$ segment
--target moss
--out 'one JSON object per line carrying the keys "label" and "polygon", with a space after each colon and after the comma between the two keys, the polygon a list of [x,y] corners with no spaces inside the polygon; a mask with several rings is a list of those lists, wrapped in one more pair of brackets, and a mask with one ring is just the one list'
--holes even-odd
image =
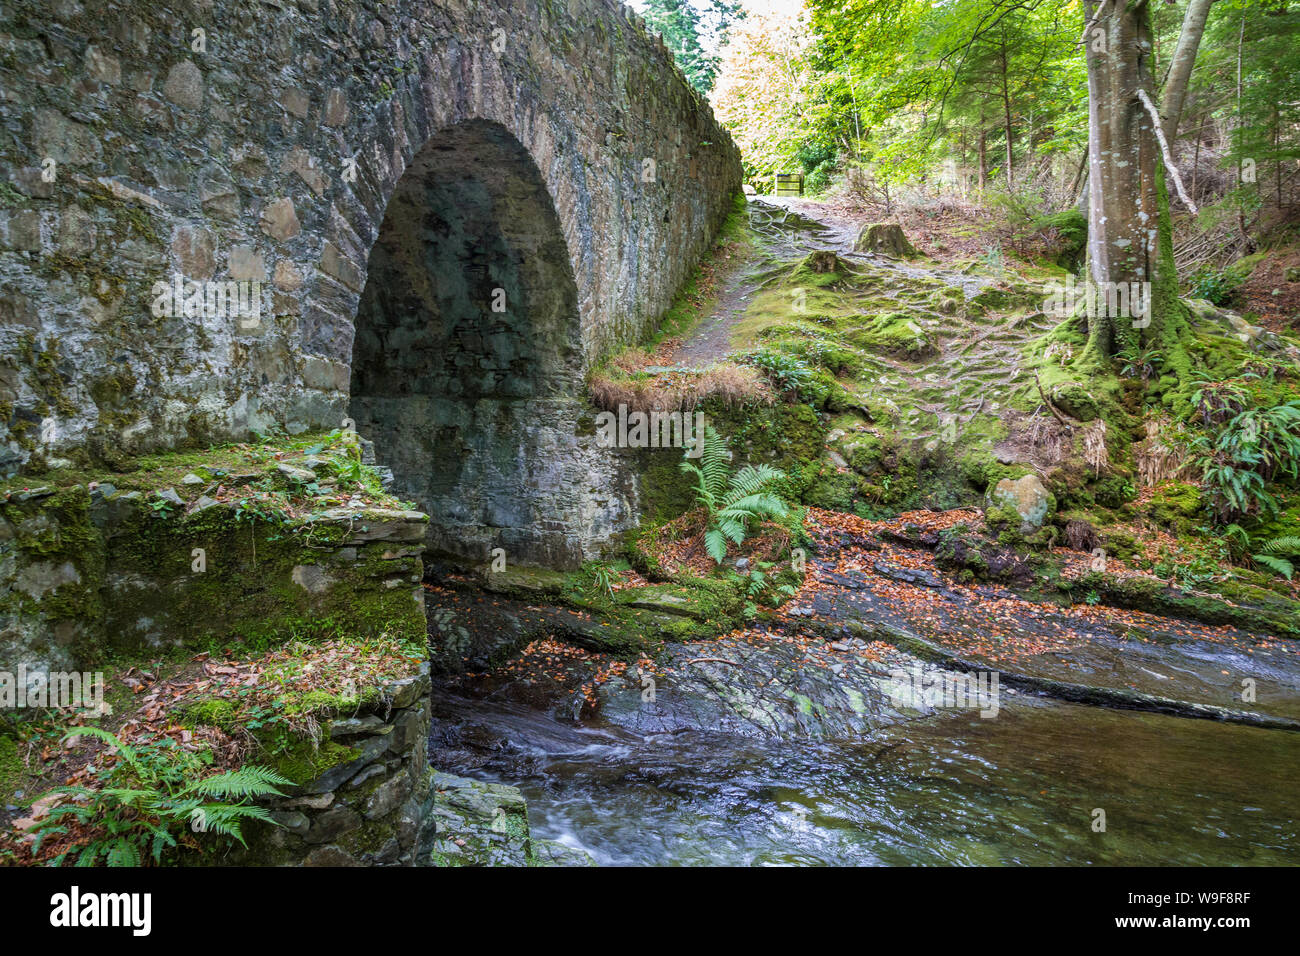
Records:
{"label": "moss", "polygon": [[1106,603],[1121,607],[1186,618],[1214,625],[1230,625],[1251,631],[1289,637],[1300,637],[1300,604],[1265,589],[1229,581],[1215,583],[1225,599],[1191,594],[1173,589],[1158,579],[1138,575],[1118,576],[1103,572],[1087,572],[1069,583],[1071,594],[1095,591]]}
{"label": "moss", "polygon": [[219,698],[206,698],[183,707],[178,715],[180,721],[192,726],[212,726],[227,732],[234,730],[236,726],[237,705],[232,701]]}
{"label": "moss", "polygon": [[988,451],[975,451],[963,454],[958,463],[961,477],[975,489],[982,493],[995,486],[1003,479],[1015,480],[1031,473],[1032,469],[1023,465],[1001,463]]}
{"label": "moss", "polygon": [[1264,521],[1250,533],[1252,544],[1258,547],[1276,538],[1285,537],[1300,537],[1300,493],[1293,492],[1281,498],[1278,513]]}
{"label": "moss", "polygon": [[392,823],[382,820],[367,820],[359,827],[341,838],[338,844],[341,848],[356,857],[378,853],[388,842],[396,837],[396,830]]}
{"label": "moss", "polygon": [[0,803],[8,803],[13,801],[15,792],[20,789],[27,775],[19,742],[15,737],[7,734],[0,734]]}
{"label": "moss", "polygon": [[[114,567],[123,581],[158,581],[162,587],[119,587],[114,594],[108,620],[114,646],[122,652],[138,648],[154,630],[165,631],[178,646],[210,649],[234,641],[249,649],[276,646],[291,637],[318,639],[341,633],[356,637],[386,633],[402,641],[421,640],[426,629],[422,608],[411,596],[423,571],[420,557],[384,558],[391,545],[381,542],[357,546],[355,563],[347,563],[323,548],[336,546],[342,539],[313,522],[302,535],[294,532],[303,526],[242,517],[234,508],[215,506],[193,515],[161,519],[141,507],[115,530],[112,541]],[[203,548],[208,558],[205,572],[194,573],[192,566],[194,548]],[[138,621],[152,622],[149,632],[140,630]],[[301,577],[298,569],[311,569],[314,577]],[[389,580],[400,580],[398,587],[386,587]]]}
{"label": "moss", "polygon": [[1068,381],[1057,384],[1051,389],[1050,396],[1053,403],[1062,411],[1081,422],[1092,422],[1101,416],[1101,403],[1088,387],[1077,381]]}
{"label": "moss", "polygon": [[937,354],[937,348],[929,332],[918,323],[914,315],[904,312],[891,312],[873,317],[862,317],[866,320],[860,327],[848,332],[846,337],[854,344],[912,360],[916,360]]}
{"label": "moss", "polygon": [[[23,476],[5,483],[0,515],[17,530],[15,543],[24,563],[72,564],[76,577],[35,602],[17,590],[0,599],[0,610],[74,623],[74,658],[80,667],[159,650],[155,643],[161,635],[178,650],[213,649],[234,641],[253,648],[279,645],[288,637],[362,636],[386,632],[410,643],[423,642],[426,629],[421,602],[412,597],[423,568],[418,555],[384,557],[411,549],[382,542],[356,546],[354,560],[337,551],[353,533],[343,523],[313,518],[286,520],[266,494],[231,505],[216,505],[190,515],[155,507],[152,498],[113,497],[113,504],[91,515],[90,479],[112,482],[119,491],[175,486],[197,497],[180,479],[191,471],[218,482],[230,473],[270,470],[284,450],[233,447],[206,452],[178,453],[137,460],[129,473],[75,470],[50,474],[52,494],[14,494],[32,480]],[[295,568],[308,567],[331,586],[315,594],[293,579]],[[286,444],[298,454],[317,451],[323,440],[304,439]],[[207,568],[200,573],[192,567],[195,547],[206,551]],[[109,562],[115,574],[110,582],[104,575]]]}
{"label": "moss", "polygon": [[1187,482],[1171,481],[1161,485],[1153,491],[1148,507],[1151,517],[1159,524],[1182,534],[1190,533],[1195,526],[1195,519],[1204,518],[1204,504],[1200,488]]}
{"label": "moss", "polygon": [[89,492],[83,486],[55,489],[51,494],[31,497],[24,501],[12,496],[0,503],[0,515],[14,530],[14,542],[24,565],[72,566],[74,572],[68,580],[34,600],[22,591],[14,590],[0,598],[0,611],[38,615],[53,626],[70,621],[74,638],[72,653],[76,666],[88,669],[102,658],[103,589],[106,550],[104,541],[91,521],[89,510]]}
{"label": "moss", "polygon": [[1009,283],[1004,283],[1002,287],[989,287],[982,290],[966,302],[967,311],[976,316],[992,312],[1006,312],[1021,308],[1036,308],[1042,299],[1042,294],[1028,285]]}
{"label": "moss", "polygon": [[331,740],[316,741],[289,732],[282,728],[278,727],[269,731],[260,731],[256,735],[259,745],[258,760],[264,762],[269,768],[301,786],[311,782],[333,768],[357,759],[362,754],[359,750]]}

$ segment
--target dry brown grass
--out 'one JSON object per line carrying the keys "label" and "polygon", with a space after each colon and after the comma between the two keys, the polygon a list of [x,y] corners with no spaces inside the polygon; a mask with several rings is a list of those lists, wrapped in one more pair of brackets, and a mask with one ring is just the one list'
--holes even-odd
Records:
{"label": "dry brown grass", "polygon": [[1083,445],[1085,461],[1093,468],[1095,474],[1100,474],[1103,468],[1107,467],[1109,463],[1109,453],[1106,442],[1106,424],[1104,419],[1099,418],[1083,427]]}
{"label": "dry brown grass", "polygon": [[1186,470],[1188,455],[1185,447],[1166,442],[1163,436],[1168,434],[1169,422],[1165,420],[1150,420],[1145,423],[1146,438],[1134,446],[1134,456],[1141,487],[1152,487],[1165,481],[1179,477]]}
{"label": "dry brown grass", "polygon": [[773,400],[771,389],[756,369],[729,363],[721,363],[699,371],[674,369],[651,377],[636,378],[629,375],[645,365],[636,366],[629,370],[620,362],[610,362],[610,369],[618,368],[625,375],[602,371],[593,375],[589,387],[592,401],[599,409],[615,412],[623,405],[630,411],[690,411],[704,401],[717,398],[730,407],[753,403],[771,404]]}

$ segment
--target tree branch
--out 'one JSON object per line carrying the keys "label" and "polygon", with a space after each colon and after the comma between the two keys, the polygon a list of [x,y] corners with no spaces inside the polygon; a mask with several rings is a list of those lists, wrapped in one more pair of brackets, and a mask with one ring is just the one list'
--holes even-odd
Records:
{"label": "tree branch", "polygon": [[1153,123],[1154,131],[1159,143],[1167,170],[1174,182],[1179,196],[1183,202],[1194,215],[1198,212],[1197,207],[1185,190],[1184,185],[1175,165],[1159,114],[1154,104],[1145,89],[1138,88],[1137,94],[1150,116]]}

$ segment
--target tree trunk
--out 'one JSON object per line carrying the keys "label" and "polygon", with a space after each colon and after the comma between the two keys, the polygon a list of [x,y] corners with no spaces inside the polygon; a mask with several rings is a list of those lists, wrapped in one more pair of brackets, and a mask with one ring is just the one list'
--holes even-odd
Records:
{"label": "tree trunk", "polygon": [[1089,168],[1089,164],[1088,160],[1089,152],[1087,145],[1085,145],[1077,171],[1070,188],[1070,194],[1078,197],[1080,210],[1087,208],[1081,204],[1084,198],[1081,191],[1082,185],[1085,181],[1085,174]]}
{"label": "tree trunk", "polygon": [[1210,8],[1215,0],[1190,0],[1185,15],[1166,81],[1160,111],[1165,136],[1172,150],[1193,67],[1204,31]]}
{"label": "tree trunk", "polygon": [[1244,120],[1242,114],[1243,64],[1243,52],[1246,18],[1243,12],[1240,27],[1236,58],[1236,118],[1234,134],[1234,145],[1238,154],[1237,167],[1237,183],[1238,187],[1237,206],[1239,232],[1249,251],[1251,243],[1246,227],[1243,189],[1244,185],[1244,177],[1243,158],[1241,154],[1241,131],[1244,126]]}
{"label": "tree trunk", "polygon": [[1007,73],[1008,69],[1005,37],[1003,37],[1000,53],[1004,129],[1005,133],[1005,141],[1006,183],[1008,192],[1013,192],[1013,149],[1013,135]]}
{"label": "tree trunk", "polygon": [[978,189],[981,195],[985,192],[988,171],[986,139],[987,134],[985,129],[981,128],[979,133],[978,142]]}
{"label": "tree trunk", "polygon": [[1190,191],[1191,196],[1195,200],[1197,195],[1196,191],[1199,169],[1199,158],[1201,150],[1205,119],[1203,114],[1196,128],[1196,134],[1191,186]]}
{"label": "tree trunk", "polygon": [[1273,116],[1273,141],[1274,153],[1277,158],[1275,165],[1275,200],[1276,208],[1280,211],[1282,207],[1282,162],[1280,150],[1280,106],[1275,101]]}
{"label": "tree trunk", "polygon": [[1106,307],[1109,290],[1145,290],[1148,295],[1154,281],[1157,252],[1157,183],[1159,150],[1150,116],[1137,96],[1138,89],[1152,89],[1151,63],[1152,43],[1149,9],[1146,0],[1110,0],[1104,4],[1086,3],[1085,14],[1092,17],[1101,6],[1102,17],[1087,30],[1086,42],[1089,95],[1089,121],[1088,276],[1101,295],[1098,307],[1090,310],[1087,355],[1096,362],[1138,341],[1136,320]]}

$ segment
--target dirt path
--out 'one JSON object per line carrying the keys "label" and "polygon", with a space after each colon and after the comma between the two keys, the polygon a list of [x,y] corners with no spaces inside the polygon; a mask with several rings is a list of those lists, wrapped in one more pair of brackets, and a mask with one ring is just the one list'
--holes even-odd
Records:
{"label": "dirt path", "polygon": [[711,314],[702,320],[666,359],[672,366],[701,369],[728,356],[733,330],[743,317],[753,295],[759,290],[759,276],[766,268],[803,257],[813,251],[832,250],[842,257],[894,275],[882,292],[890,297],[911,281],[935,282],[962,288],[968,296],[975,294],[988,281],[954,272],[854,251],[853,245],[864,222],[799,197],[769,197],[751,200],[748,207],[749,223],[762,244],[755,255],[741,259],[721,281],[721,292]]}
{"label": "dirt path", "polygon": [[700,323],[683,343],[671,356],[672,365],[686,368],[703,368],[717,361],[729,352],[732,329],[744,315],[750,299],[757,288],[749,271],[741,268],[729,275],[713,312]]}
{"label": "dirt path", "polygon": [[[758,288],[756,274],[762,267],[818,249],[834,249],[842,254],[851,250],[855,229],[846,219],[831,226],[810,214],[818,211],[817,204],[784,198],[765,197],[761,200],[751,200],[748,209],[751,226],[763,227],[763,236],[780,236],[776,241],[765,241],[756,258],[743,259],[723,280],[721,293],[711,314],[700,322],[670,357],[671,364],[685,368],[703,368],[726,356],[730,350],[731,333],[743,316],[751,298]],[[772,233],[773,226],[781,229],[780,233]]]}

